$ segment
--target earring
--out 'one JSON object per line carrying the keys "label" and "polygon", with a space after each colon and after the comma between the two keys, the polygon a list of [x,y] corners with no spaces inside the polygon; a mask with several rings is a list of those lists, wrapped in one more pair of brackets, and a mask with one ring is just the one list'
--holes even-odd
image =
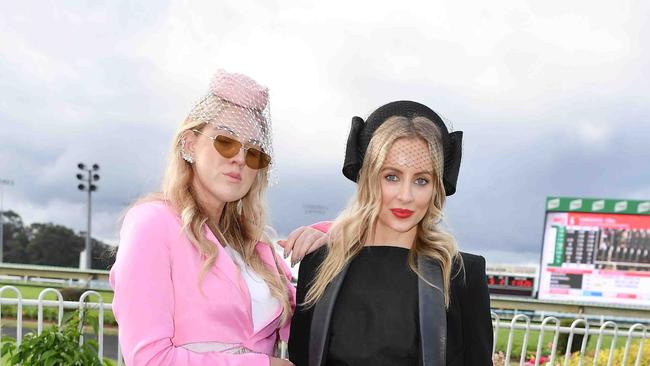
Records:
{"label": "earring", "polygon": [[181,142],[181,155],[183,159],[187,162],[191,164],[194,162],[193,158],[191,154],[185,151],[185,140],[184,138]]}

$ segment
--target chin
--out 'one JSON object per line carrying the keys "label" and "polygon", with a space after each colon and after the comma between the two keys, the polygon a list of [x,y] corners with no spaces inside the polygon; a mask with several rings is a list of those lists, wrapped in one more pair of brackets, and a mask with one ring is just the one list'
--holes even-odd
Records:
{"label": "chin", "polygon": [[226,190],[219,190],[221,191],[214,192],[214,196],[218,198],[220,202],[221,201],[225,203],[228,203],[237,201],[244,197],[246,192],[242,192]]}
{"label": "chin", "polygon": [[389,226],[389,228],[396,232],[401,233],[405,233],[411,230],[417,226],[417,223],[395,222],[391,222],[388,226]]}
{"label": "chin", "polygon": [[401,225],[397,226],[394,226],[393,229],[394,230],[397,232],[402,233],[406,233],[410,231],[416,227],[416,225],[407,226]]}

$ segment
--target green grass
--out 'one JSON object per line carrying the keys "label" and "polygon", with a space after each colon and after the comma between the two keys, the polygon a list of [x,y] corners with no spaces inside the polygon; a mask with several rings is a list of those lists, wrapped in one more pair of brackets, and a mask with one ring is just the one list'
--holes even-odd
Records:
{"label": "green grass", "polygon": [[[15,286],[20,291],[23,298],[26,299],[38,299],[39,294],[46,288],[53,288],[60,291],[63,288],[59,286],[48,285],[20,284],[9,282],[0,282],[0,287],[7,285]],[[111,303],[113,299],[113,291],[100,291],[94,290],[101,295],[105,303]],[[7,290],[3,292],[2,297],[7,298],[16,298],[14,291]],[[45,297],[46,300],[57,300],[56,296],[52,293],[48,293]],[[89,300],[93,302],[97,301],[96,296],[90,296]]]}

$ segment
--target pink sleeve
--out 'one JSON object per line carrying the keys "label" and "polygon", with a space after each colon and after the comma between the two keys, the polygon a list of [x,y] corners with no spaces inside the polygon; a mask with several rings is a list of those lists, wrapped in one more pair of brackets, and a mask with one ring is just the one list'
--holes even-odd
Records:
{"label": "pink sleeve", "polygon": [[163,207],[156,204],[142,204],[131,209],[125,217],[120,234],[120,244],[116,261],[110,273],[110,281],[114,291],[113,310],[119,325],[119,340],[126,364],[130,366],[155,365],[170,366],[199,366],[203,365],[222,366],[269,366],[269,356],[262,354],[251,354],[235,355],[216,352],[196,353],[174,345],[171,340],[174,334],[174,293],[171,275],[170,240],[179,233],[169,233],[168,227],[178,227],[170,213]]}
{"label": "pink sleeve", "polygon": [[[289,291],[289,301],[291,306],[292,312],[295,311],[296,305],[296,289],[291,282],[292,278],[292,274],[290,269],[284,260],[278,255],[274,251],[275,258],[276,256],[276,261],[285,273],[286,279],[287,287]],[[280,339],[283,341],[288,342],[290,331],[290,327],[291,319],[289,318],[288,320],[279,330]]]}
{"label": "pink sleeve", "polygon": [[324,233],[328,233],[332,225],[332,221],[320,221],[322,222],[318,222],[311,225],[309,226]]}

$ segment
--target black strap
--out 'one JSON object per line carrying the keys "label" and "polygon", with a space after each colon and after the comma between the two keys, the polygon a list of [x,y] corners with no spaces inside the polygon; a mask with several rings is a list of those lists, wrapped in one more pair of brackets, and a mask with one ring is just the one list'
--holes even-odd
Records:
{"label": "black strap", "polygon": [[420,277],[418,281],[420,326],[421,354],[423,366],[444,366],[446,363],[446,339],[447,335],[446,310],[444,301],[442,273],[440,265],[435,261],[428,258],[418,257],[418,268],[422,276],[434,286],[427,283]]}

